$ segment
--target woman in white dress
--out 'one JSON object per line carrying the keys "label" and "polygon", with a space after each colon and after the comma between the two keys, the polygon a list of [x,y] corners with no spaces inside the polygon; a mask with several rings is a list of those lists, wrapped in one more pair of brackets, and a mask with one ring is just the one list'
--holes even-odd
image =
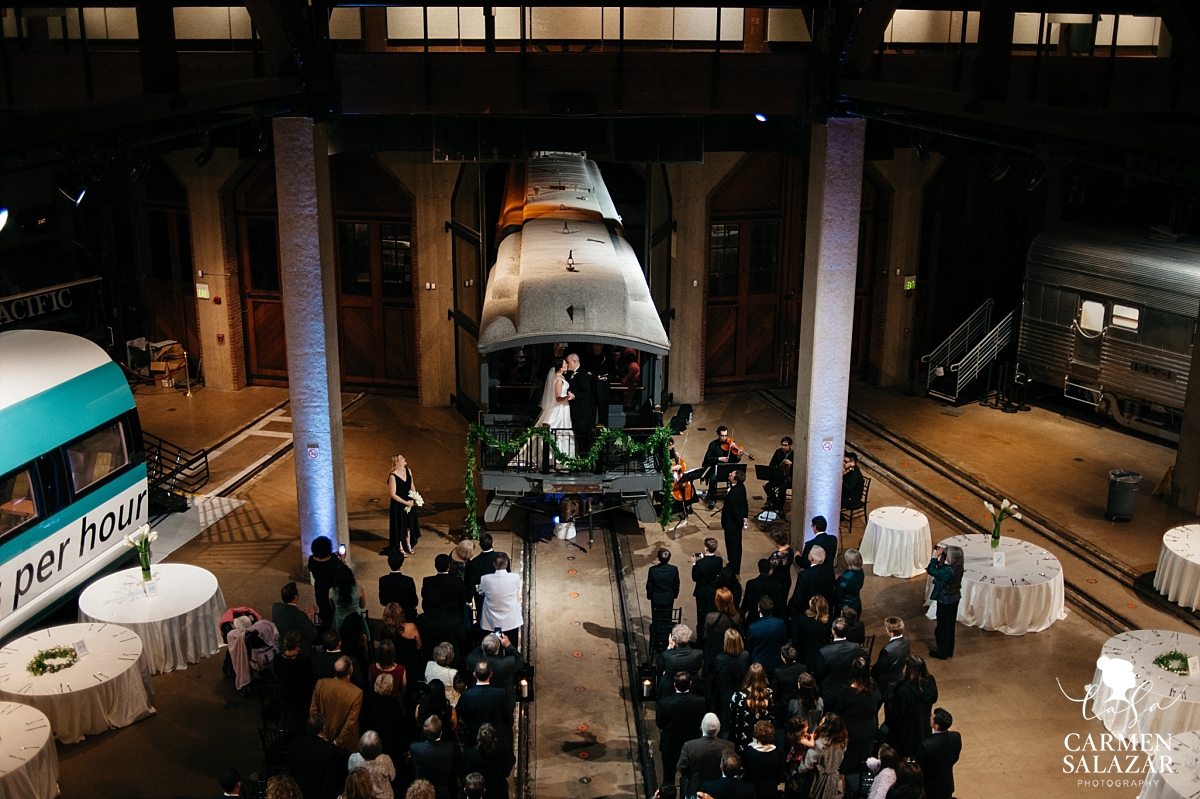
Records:
{"label": "woman in white dress", "polygon": [[569,390],[569,383],[563,375],[566,361],[561,358],[553,358],[543,391],[540,414],[534,426],[547,426],[555,432],[555,442],[560,450],[571,457],[575,454],[569,401],[575,397]]}

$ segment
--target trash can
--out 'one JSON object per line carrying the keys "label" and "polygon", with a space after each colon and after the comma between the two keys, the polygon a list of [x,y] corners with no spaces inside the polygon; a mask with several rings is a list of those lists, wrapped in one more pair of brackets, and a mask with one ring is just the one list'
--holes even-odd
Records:
{"label": "trash can", "polygon": [[1131,520],[1142,475],[1134,471],[1117,469],[1109,471],[1109,478],[1107,504],[1105,516],[1110,521],[1126,522]]}

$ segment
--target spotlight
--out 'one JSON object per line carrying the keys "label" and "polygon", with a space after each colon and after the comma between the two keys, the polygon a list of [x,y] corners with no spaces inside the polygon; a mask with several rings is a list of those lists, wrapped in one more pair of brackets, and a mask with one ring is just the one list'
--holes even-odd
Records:
{"label": "spotlight", "polygon": [[270,144],[271,125],[269,120],[265,120],[259,127],[259,135],[255,145],[257,152],[261,153],[265,152]]}
{"label": "spotlight", "polygon": [[556,516],[553,517],[553,523],[557,525],[558,524],[560,523],[560,517],[556,515]]}
{"label": "spotlight", "polygon": [[768,117],[764,114],[760,112],[755,114],[754,117],[758,122],[764,122],[768,121]]}
{"label": "spotlight", "polygon": [[208,130],[202,130],[199,134],[199,141],[203,151],[194,159],[194,163],[201,168],[207,165],[211,160],[214,154],[214,148]]}
{"label": "spotlight", "polygon": [[1007,161],[1001,160],[993,167],[989,174],[989,178],[995,182],[999,182],[1004,179],[1011,169],[1011,163]]}
{"label": "spotlight", "polygon": [[143,157],[137,161],[137,162],[128,174],[128,179],[131,184],[139,183],[145,176],[150,167],[149,160]]}
{"label": "spotlight", "polygon": [[[62,195],[72,202],[74,206],[78,207],[86,194],[87,188],[82,182],[69,182],[65,184],[55,184]],[[68,187],[64,189],[64,185]]]}
{"label": "spotlight", "polygon": [[1038,163],[1034,168],[1026,188],[1028,192],[1034,191],[1042,182],[1046,175],[1046,170],[1044,166]]}
{"label": "spotlight", "polygon": [[925,163],[929,162],[931,157],[926,145],[922,141],[918,141],[915,146],[918,156],[920,162]]}
{"label": "spotlight", "polygon": [[0,207],[0,231],[6,226],[8,220],[9,214],[7,207]]}

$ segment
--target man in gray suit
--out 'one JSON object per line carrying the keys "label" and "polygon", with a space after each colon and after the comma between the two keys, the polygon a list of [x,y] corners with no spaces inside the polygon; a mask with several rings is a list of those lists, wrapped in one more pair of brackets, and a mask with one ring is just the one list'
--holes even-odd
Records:
{"label": "man in gray suit", "polygon": [[889,702],[903,675],[904,664],[911,653],[910,641],[905,634],[905,623],[900,617],[890,616],[884,619],[885,628],[891,638],[881,650],[875,664],[872,668],[872,676],[879,686],[882,698],[885,703]]}
{"label": "man in gray suit", "polygon": [[681,795],[685,797],[695,795],[704,782],[721,778],[721,759],[724,754],[734,752],[734,743],[718,738],[721,726],[718,717],[712,713],[708,713],[703,718],[700,726],[702,737],[689,741],[684,745],[678,761]]}

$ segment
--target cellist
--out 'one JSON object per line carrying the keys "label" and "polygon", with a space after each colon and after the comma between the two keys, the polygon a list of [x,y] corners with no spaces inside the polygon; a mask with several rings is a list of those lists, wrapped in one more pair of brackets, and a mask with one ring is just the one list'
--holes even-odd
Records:
{"label": "cellist", "polygon": [[783,481],[769,480],[764,486],[767,496],[767,503],[764,510],[782,512],[787,489],[791,484],[791,474],[794,455],[792,449],[792,439],[786,436],[781,439],[780,446],[775,452],[770,462],[769,466],[780,468],[783,473]]}
{"label": "cellist", "polygon": [[678,453],[673,445],[670,450],[671,464],[671,470],[673,477],[673,486],[672,495],[675,502],[684,503],[692,501],[694,497],[694,489],[691,483],[680,483],[681,478],[686,469],[686,464]]}

